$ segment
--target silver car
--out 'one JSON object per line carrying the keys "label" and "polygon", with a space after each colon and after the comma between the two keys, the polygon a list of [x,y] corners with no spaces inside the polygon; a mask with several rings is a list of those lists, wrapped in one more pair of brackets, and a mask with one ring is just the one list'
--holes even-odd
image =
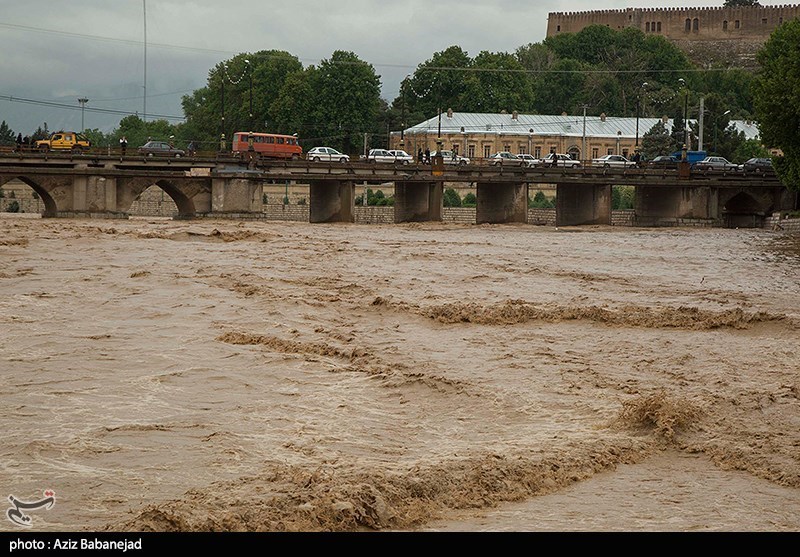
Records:
{"label": "silver car", "polygon": [[610,168],[608,167],[623,168],[636,167],[636,162],[629,160],[624,156],[611,154],[612,155],[606,155],[592,160],[592,166]]}
{"label": "silver car", "polygon": [[[466,165],[470,163],[470,159],[459,155],[453,151],[449,150],[442,150],[441,153],[443,160],[443,164],[458,165]],[[437,155],[436,150],[430,154],[432,159]]]}
{"label": "silver car", "polygon": [[527,162],[512,153],[505,151],[496,153],[488,158],[489,165],[496,166],[500,165],[505,166],[525,166]]}
{"label": "silver car", "polygon": [[362,155],[360,160],[372,163],[395,163],[408,164],[413,160],[410,156],[406,159],[399,158],[395,151],[392,151],[384,149],[372,149],[366,157]]}
{"label": "silver car", "polygon": [[344,154],[333,148],[329,147],[316,147],[307,152],[307,160],[315,162],[319,162],[323,161],[328,162],[336,162],[345,163],[349,162],[350,158],[348,155]]}

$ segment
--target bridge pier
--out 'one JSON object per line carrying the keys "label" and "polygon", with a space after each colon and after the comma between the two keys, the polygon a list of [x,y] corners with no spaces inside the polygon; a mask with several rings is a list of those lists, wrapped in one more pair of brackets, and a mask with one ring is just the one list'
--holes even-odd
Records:
{"label": "bridge pier", "polygon": [[476,182],[476,224],[489,223],[527,223],[528,201],[528,183],[482,182]]}
{"label": "bridge pier", "polygon": [[354,181],[330,180],[314,180],[309,183],[309,222],[313,223],[332,222],[346,222],[351,223],[355,221],[354,205],[355,197],[355,185]]}
{"label": "bridge pier", "polygon": [[219,216],[224,217],[226,213],[234,213],[238,214],[247,213],[263,213],[262,181],[245,178],[211,178],[211,217]]}
{"label": "bridge pier", "polygon": [[558,184],[556,198],[556,226],[569,226],[593,224],[611,224],[612,195],[612,185],[564,184]]}
{"label": "bridge pier", "polygon": [[439,182],[396,182],[395,187],[394,223],[411,222],[442,221],[443,184]]}
{"label": "bridge pier", "polygon": [[634,199],[634,209],[636,216],[636,225],[643,226],[675,225],[678,220],[693,220],[711,225],[719,223],[721,217],[719,208],[718,189],[705,186],[667,187],[659,187],[637,186]]}

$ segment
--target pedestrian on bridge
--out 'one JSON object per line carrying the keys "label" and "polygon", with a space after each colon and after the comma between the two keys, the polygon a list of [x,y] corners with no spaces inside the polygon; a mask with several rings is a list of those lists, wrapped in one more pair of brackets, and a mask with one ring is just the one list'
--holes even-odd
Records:
{"label": "pedestrian on bridge", "polygon": [[127,140],[125,136],[122,136],[119,141],[120,145],[121,155],[124,157],[126,154],[127,144]]}

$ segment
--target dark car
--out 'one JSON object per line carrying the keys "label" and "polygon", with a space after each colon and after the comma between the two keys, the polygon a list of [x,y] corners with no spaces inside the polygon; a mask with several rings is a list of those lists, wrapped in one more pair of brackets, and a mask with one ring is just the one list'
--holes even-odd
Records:
{"label": "dark car", "polygon": [[654,158],[647,163],[649,167],[657,168],[676,169],[680,160],[676,157],[668,155],[664,155],[662,156],[658,156]]}
{"label": "dark car", "polygon": [[142,155],[151,156],[182,157],[186,155],[184,150],[176,148],[167,142],[161,141],[149,141],[142,146],[138,148],[138,153]]}
{"label": "dark car", "polygon": [[768,172],[773,171],[772,158],[751,158],[744,162],[739,168],[745,172]]}

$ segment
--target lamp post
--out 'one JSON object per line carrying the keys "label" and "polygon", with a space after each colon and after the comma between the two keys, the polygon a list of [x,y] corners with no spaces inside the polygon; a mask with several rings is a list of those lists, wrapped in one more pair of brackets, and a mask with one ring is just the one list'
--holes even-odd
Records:
{"label": "lamp post", "polygon": [[404,130],[406,125],[405,119],[406,101],[405,97],[406,93],[407,82],[411,75],[407,75],[401,84],[401,126],[400,145],[400,149],[405,150],[404,134]]}
{"label": "lamp post", "polygon": [[620,153],[620,148],[621,134],[622,134],[621,130],[618,130],[617,134],[616,147],[616,154],[619,155]]}
{"label": "lamp post", "polygon": [[90,99],[83,97],[81,97],[77,99],[81,107],[81,132],[85,132],[84,119],[84,111],[85,105],[89,100]]}
{"label": "lamp post", "polygon": [[[253,78],[252,74],[253,72],[251,64],[249,59],[245,59],[244,61],[246,64],[248,69],[249,83],[249,126],[251,131],[253,127]],[[252,131],[250,133],[252,134]]]}
{"label": "lamp post", "polygon": [[221,114],[220,137],[220,151],[225,151],[226,144],[225,139],[225,66],[223,62],[221,70]]}
{"label": "lamp post", "polygon": [[[714,154],[717,154],[717,131],[719,127],[719,121],[716,121],[714,127]],[[731,110],[726,110],[722,115],[722,117],[726,116],[731,113]]]}
{"label": "lamp post", "polygon": [[636,132],[635,149],[639,149],[639,130],[640,108],[640,98],[642,91],[644,91],[648,84],[647,82],[643,82],[637,92],[636,120]]}
{"label": "lamp post", "polygon": [[684,145],[686,145],[688,150],[690,148],[689,141],[689,131],[687,117],[688,119],[688,88],[686,87],[686,83],[683,78],[679,78],[678,81],[681,85],[685,92],[684,99],[684,111],[683,115],[684,125]]}
{"label": "lamp post", "polygon": [[533,128],[529,128],[528,141],[528,154],[531,155],[533,154],[532,147],[532,143],[534,131]]}
{"label": "lamp post", "polygon": [[463,140],[463,151],[462,155],[467,158],[467,133],[464,126],[461,127],[461,132]]}

